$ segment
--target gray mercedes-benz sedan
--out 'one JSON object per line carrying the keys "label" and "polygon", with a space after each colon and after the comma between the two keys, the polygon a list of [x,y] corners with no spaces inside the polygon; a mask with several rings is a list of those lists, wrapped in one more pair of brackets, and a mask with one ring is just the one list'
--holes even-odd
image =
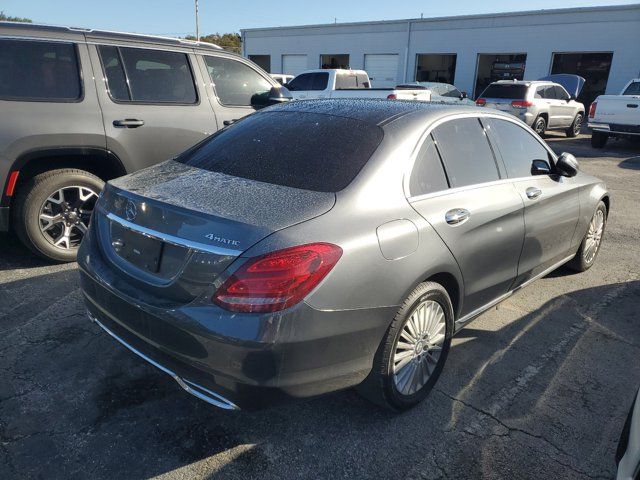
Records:
{"label": "gray mercedes-benz sedan", "polygon": [[95,208],[90,228],[78,254],[82,289],[91,318],[123,345],[175,378],[182,387],[203,400],[226,409],[257,408],[287,399],[309,397],[353,386],[375,403],[401,411],[414,405],[426,396],[442,371],[455,332],[486,309],[564,263],[581,272],[592,266],[599,251],[609,208],[609,195],[603,182],[579,170],[571,154],[557,155],[527,126],[510,115],[487,109],[402,101],[318,100],[287,103],[260,111],[220,131],[174,159],[108,183]]}

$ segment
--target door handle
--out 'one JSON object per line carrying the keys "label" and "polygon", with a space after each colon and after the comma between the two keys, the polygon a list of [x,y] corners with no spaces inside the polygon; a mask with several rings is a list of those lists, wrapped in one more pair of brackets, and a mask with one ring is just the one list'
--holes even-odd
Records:
{"label": "door handle", "polygon": [[448,224],[453,225],[461,224],[462,223],[469,219],[471,213],[467,210],[462,208],[456,208],[446,212],[445,216],[445,220]]}
{"label": "door handle", "polygon": [[223,123],[224,126],[229,126],[238,121],[240,119],[232,119],[230,120],[224,120]]}
{"label": "door handle", "polygon": [[134,119],[125,119],[121,120],[114,120],[112,124],[116,127],[123,128],[137,128],[144,125],[146,123],[142,120]]}
{"label": "door handle", "polygon": [[529,199],[535,199],[539,197],[542,193],[542,190],[538,188],[534,187],[530,187],[526,189],[526,194]]}

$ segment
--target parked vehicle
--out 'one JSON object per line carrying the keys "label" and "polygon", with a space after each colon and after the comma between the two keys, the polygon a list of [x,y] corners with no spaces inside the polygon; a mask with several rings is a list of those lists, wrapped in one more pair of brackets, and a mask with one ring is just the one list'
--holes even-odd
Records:
{"label": "parked vehicle", "polygon": [[457,104],[460,105],[470,105],[475,106],[475,102],[473,100],[469,99],[466,92],[461,92],[454,86],[450,84],[437,82],[415,82],[413,83],[398,85],[398,88],[423,88],[429,90],[431,93],[431,97],[430,101],[436,102]]}
{"label": "parked vehicle", "polygon": [[294,77],[293,75],[283,74],[270,74],[271,77],[275,80],[282,85],[283,85],[291,81]]}
{"label": "parked vehicle", "polygon": [[522,79],[524,75],[526,64],[526,59],[523,58],[522,60],[504,61],[497,60],[493,62],[491,66],[490,77],[491,81],[508,80]]}
{"label": "parked vehicle", "polygon": [[430,100],[431,96],[430,92],[422,88],[372,88],[368,74],[362,70],[330,69],[319,69],[305,72],[298,75],[291,81],[285,85],[291,93],[294,99],[339,98],[370,98],[408,100]]}
{"label": "parked vehicle", "polygon": [[617,138],[625,138],[636,141],[640,141],[640,78],[630,81],[623,89],[620,95],[600,95],[591,105],[589,111],[589,121],[588,126],[592,131],[591,143],[594,148],[603,148],[610,137]]}
{"label": "parked vehicle", "polygon": [[308,397],[353,386],[377,403],[400,411],[423,400],[438,378],[448,354],[452,335],[482,312],[566,262],[580,272],[592,267],[599,251],[609,208],[608,190],[600,180],[578,170],[576,159],[568,153],[558,156],[525,125],[513,117],[493,110],[404,101],[330,99],[294,102],[265,109],[224,130],[172,160],[108,183],[98,203],[78,257],[82,289],[91,318],[125,346],[171,375],[188,391],[221,408],[254,408],[286,399]]}
{"label": "parked vehicle", "polygon": [[617,473],[616,480],[638,480],[640,477],[640,400],[640,390],[636,395],[623,428],[616,453]]}
{"label": "parked vehicle", "polygon": [[584,78],[573,75],[563,75],[553,75],[538,81],[500,81],[490,84],[482,93],[476,101],[477,106],[493,108],[510,113],[531,126],[541,137],[548,130],[564,130],[568,137],[575,137],[580,133],[585,113],[585,108],[583,104],[575,101],[584,84]]}
{"label": "parked vehicle", "polygon": [[0,216],[0,231],[14,230],[22,241],[40,256],[59,261],[73,261],[87,226],[91,212],[105,181],[170,158],[224,126],[266,105],[283,99],[277,83],[253,63],[210,44],[175,39],[89,30],[0,22]]}

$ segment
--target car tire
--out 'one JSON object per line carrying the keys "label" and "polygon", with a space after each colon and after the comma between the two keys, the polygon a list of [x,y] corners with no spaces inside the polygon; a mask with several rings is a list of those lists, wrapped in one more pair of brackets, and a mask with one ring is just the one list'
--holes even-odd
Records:
{"label": "car tire", "polygon": [[592,133],[591,140],[591,144],[593,148],[595,148],[599,149],[604,148],[608,140],[608,134],[606,133],[601,132],[597,131],[593,131]]}
{"label": "car tire", "polygon": [[584,272],[593,266],[598,255],[606,227],[607,217],[607,209],[604,202],[600,201],[589,223],[587,231],[575,256],[567,265],[571,269],[578,272]]}
{"label": "car tire", "polygon": [[57,169],[37,175],[20,186],[13,210],[13,225],[18,238],[29,248],[40,257],[57,262],[70,262],[75,260],[79,244],[98,196],[105,184],[101,179],[85,171],[76,169]]}
{"label": "car tire", "polygon": [[545,118],[541,116],[537,117],[533,124],[533,129],[540,137],[544,137],[547,126],[547,123]]}
{"label": "car tire", "polygon": [[357,389],[360,394],[373,403],[395,411],[404,411],[418,404],[428,395],[437,381],[446,361],[449,351],[454,328],[453,308],[447,291],[439,284],[432,282],[425,282],[420,284],[411,292],[398,311],[380,344],[374,357],[373,368],[366,380]]}
{"label": "car tire", "polygon": [[571,125],[565,132],[567,137],[573,138],[577,137],[580,133],[583,121],[583,113],[578,113],[575,117]]}

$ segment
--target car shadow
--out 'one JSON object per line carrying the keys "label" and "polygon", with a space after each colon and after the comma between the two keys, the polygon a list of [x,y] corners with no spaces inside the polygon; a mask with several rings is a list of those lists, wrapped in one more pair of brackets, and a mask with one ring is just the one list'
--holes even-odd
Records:
{"label": "car shadow", "polygon": [[618,166],[621,168],[626,169],[640,170],[640,156],[636,156],[636,157],[629,158],[620,162]]}
{"label": "car shadow", "polygon": [[[640,281],[577,290],[552,299],[533,311],[525,313],[505,302],[505,306],[484,314],[456,337],[444,372],[428,400],[402,415],[382,410],[362,399],[352,390],[254,412],[218,410],[188,395],[171,379],[117,344],[86,318],[73,270],[5,284],[6,291],[17,292],[29,288],[40,293],[31,310],[16,310],[18,326],[4,330],[0,343],[0,444],[8,462],[0,462],[0,477],[22,476],[56,478],[147,478],[159,475],[224,479],[336,477],[340,476],[417,478],[443,464],[452,477],[480,478],[492,467],[494,474],[524,476],[528,473],[509,463],[509,456],[526,447],[512,441],[491,452],[485,450],[499,440],[493,436],[500,424],[491,420],[491,415],[520,429],[532,428],[534,435],[562,436],[563,432],[536,432],[546,420],[538,405],[557,393],[557,383],[581,378],[595,359],[584,356],[579,344],[592,328],[590,322],[601,322],[600,312],[589,308],[604,298],[611,303],[615,292],[619,308],[633,309],[640,290]],[[601,444],[603,434],[612,435],[601,422],[615,423],[618,413],[623,417],[627,407],[616,401],[621,388],[612,378],[607,388],[599,384],[598,404],[580,408],[588,382],[574,391],[562,391],[561,399],[577,407],[572,416],[587,414],[594,419],[564,428],[585,440],[575,450]],[[607,332],[630,339],[639,338],[639,326],[608,319]],[[626,375],[640,374],[640,370],[619,351],[613,360]],[[71,287],[63,302],[53,302],[44,292],[63,285]],[[535,379],[525,385],[522,376],[536,367]],[[540,444],[544,454],[557,454],[552,446]],[[600,418],[593,413],[601,407],[608,413]],[[496,463],[487,466],[488,457],[496,456]],[[499,398],[510,398],[510,403],[502,405]],[[530,454],[539,460],[540,452]]]}
{"label": "car shadow", "polygon": [[39,257],[25,247],[13,233],[0,233],[0,271],[4,271],[22,268],[31,268],[51,265],[55,265],[55,262],[45,260]]}

